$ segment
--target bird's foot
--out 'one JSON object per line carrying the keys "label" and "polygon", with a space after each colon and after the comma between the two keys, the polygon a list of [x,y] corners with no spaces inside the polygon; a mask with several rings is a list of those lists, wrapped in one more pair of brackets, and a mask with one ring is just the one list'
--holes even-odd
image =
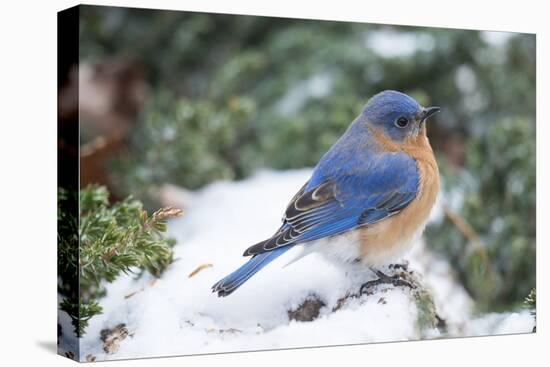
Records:
{"label": "bird's foot", "polygon": [[408,271],[409,262],[406,260],[405,260],[401,263],[390,264],[389,267],[391,269],[395,269],[393,270],[399,269],[404,271]]}
{"label": "bird's foot", "polygon": [[387,275],[381,271],[377,270],[373,270],[379,278],[365,283],[361,285],[359,293],[361,295],[365,294],[369,294],[369,291],[372,287],[383,284],[390,284],[396,287],[407,287],[415,290],[416,286],[410,282],[404,279],[398,274],[393,275],[391,276]]}

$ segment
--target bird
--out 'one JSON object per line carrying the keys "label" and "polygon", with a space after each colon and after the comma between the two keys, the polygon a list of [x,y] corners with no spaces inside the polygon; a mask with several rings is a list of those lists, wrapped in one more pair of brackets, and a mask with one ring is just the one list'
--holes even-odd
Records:
{"label": "bird", "polygon": [[393,90],[385,90],[371,97],[359,114],[315,166],[309,179],[290,201],[286,208],[280,228],[269,238],[247,248],[242,255],[251,258],[239,268],[214,284],[211,290],[221,298],[230,295],[265,266],[295,246],[302,246],[304,252],[319,252],[340,262],[358,264],[376,273],[380,280],[392,280],[379,269],[405,253],[422,233],[438,194],[440,183],[438,166],[427,135],[426,121],[440,111],[440,107],[424,107],[407,94]]}

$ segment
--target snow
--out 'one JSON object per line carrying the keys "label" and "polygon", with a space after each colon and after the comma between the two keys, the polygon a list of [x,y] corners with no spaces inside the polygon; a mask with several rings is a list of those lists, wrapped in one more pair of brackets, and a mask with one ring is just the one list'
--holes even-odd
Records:
{"label": "snow", "polygon": [[293,84],[285,95],[276,102],[275,107],[278,113],[284,116],[291,116],[301,109],[310,98],[321,98],[326,96],[331,92],[333,81],[331,74],[327,72],[323,72],[306,79]]}
{"label": "snow", "polygon": [[401,32],[391,28],[385,28],[381,30],[372,32],[367,32],[365,35],[365,46],[369,48],[380,56],[387,58],[410,56],[419,51],[425,52],[429,52],[435,47],[435,39],[430,33],[406,32]]}
{"label": "snow", "polygon": [[487,314],[482,317],[476,318],[466,325],[465,333],[470,336],[495,335],[502,335],[532,332],[535,325],[533,317],[527,310],[521,312],[503,313],[504,314],[493,313]]}
{"label": "snow", "polygon": [[[209,290],[212,284],[245,262],[242,253],[247,247],[272,235],[280,223],[281,216],[289,200],[308,178],[311,170],[305,169],[282,172],[262,171],[250,178],[239,182],[216,182],[193,194],[183,216],[169,223],[169,234],[177,239],[175,254],[177,259],[159,279],[147,275],[137,279],[123,275],[107,287],[107,296],[100,301],[105,313],[91,319],[86,334],[81,340],[81,361],[90,353],[99,360],[285,348],[438,338],[444,336],[461,336],[531,332],[535,322],[529,313],[493,314],[472,318],[473,303],[464,289],[456,282],[450,264],[429,252],[420,238],[406,258],[410,266],[431,291],[438,314],[447,321],[447,333],[443,335],[438,329],[420,330],[417,323],[418,311],[410,289],[381,286],[372,295],[349,299],[338,311],[331,311],[345,293],[357,291],[360,284],[372,276],[369,271],[348,276],[353,269],[342,270],[314,253],[285,267],[301,251],[296,247],[277,259],[230,296],[220,299]],[[323,300],[326,306],[321,308],[319,317],[311,322],[289,321],[287,312],[297,307],[307,298],[314,295]],[[121,323],[126,324],[129,334],[115,354],[105,354],[99,336],[102,329],[113,327]],[[188,277],[198,266],[209,264],[193,276]],[[440,210],[434,210],[434,220],[440,214]]]}

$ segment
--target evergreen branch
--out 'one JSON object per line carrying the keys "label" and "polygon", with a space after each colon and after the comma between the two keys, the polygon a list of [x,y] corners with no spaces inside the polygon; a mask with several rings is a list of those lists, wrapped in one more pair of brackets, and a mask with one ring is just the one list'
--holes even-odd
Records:
{"label": "evergreen branch", "polygon": [[79,199],[79,208],[80,220],[71,216],[70,211],[63,210],[64,205],[71,196],[65,190],[60,190],[59,197],[58,224],[60,279],[59,292],[65,298],[59,307],[70,315],[77,336],[82,336],[90,318],[101,313],[102,309],[97,300],[105,295],[104,282],[113,282],[121,273],[130,274],[134,268],[149,272],[158,277],[173,260],[172,248],[176,241],[164,236],[167,229],[167,220],[182,215],[182,210],[170,207],[161,208],[149,216],[141,202],[131,197],[110,206],[108,193],[105,187],[97,186],[90,186],[80,192]]}

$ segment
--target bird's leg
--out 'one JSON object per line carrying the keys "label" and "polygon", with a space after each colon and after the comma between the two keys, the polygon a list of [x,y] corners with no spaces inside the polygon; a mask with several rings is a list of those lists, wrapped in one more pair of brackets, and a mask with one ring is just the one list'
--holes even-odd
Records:
{"label": "bird's leg", "polygon": [[417,287],[408,281],[404,279],[397,274],[390,276],[377,269],[371,269],[379,278],[365,283],[361,285],[360,290],[360,295],[368,293],[369,289],[375,286],[382,284],[391,284],[396,287],[400,286],[407,287],[413,289]]}

